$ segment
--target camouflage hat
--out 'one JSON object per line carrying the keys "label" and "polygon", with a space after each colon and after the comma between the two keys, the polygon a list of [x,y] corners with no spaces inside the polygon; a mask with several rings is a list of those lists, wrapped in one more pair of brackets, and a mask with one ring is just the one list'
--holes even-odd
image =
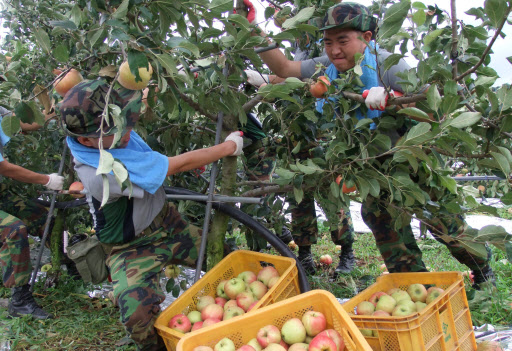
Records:
{"label": "camouflage hat", "polygon": [[333,6],[328,9],[323,21],[323,26],[320,30],[326,30],[334,28],[351,28],[365,32],[366,31],[370,31],[374,33],[377,27],[377,18],[372,16],[367,7],[353,2],[344,2]]}
{"label": "camouflage hat", "polygon": [[[101,117],[106,105],[105,99],[110,87],[108,83],[104,80],[86,80],[76,85],[67,92],[59,107],[64,131],[69,135],[75,137],[79,136],[96,137],[100,136]],[[109,98],[109,104],[117,105],[121,110],[120,116],[123,120],[123,124],[127,127],[133,127],[139,118],[142,105],[142,96],[140,91],[129,90],[124,88],[116,90],[112,89]],[[113,135],[117,130],[113,118],[110,113],[103,123],[103,135]]]}

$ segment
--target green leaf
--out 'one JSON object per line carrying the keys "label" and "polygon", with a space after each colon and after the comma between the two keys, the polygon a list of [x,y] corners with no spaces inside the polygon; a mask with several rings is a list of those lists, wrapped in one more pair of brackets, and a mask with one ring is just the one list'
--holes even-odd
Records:
{"label": "green leaf", "polygon": [[113,169],[114,158],[113,158],[112,154],[104,150],[100,149],[99,152],[100,152],[100,156],[98,166],[96,173],[96,175],[102,174],[106,174],[110,173]]}
{"label": "green leaf", "polygon": [[373,120],[368,118],[364,118],[360,120],[359,119],[355,127],[355,129],[358,129],[371,124],[373,123]]}
{"label": "green leaf", "polygon": [[304,113],[304,115],[306,118],[314,123],[318,122],[318,118],[314,111],[312,110],[306,110]]}
{"label": "green leaf", "polygon": [[510,163],[508,159],[503,155],[500,153],[495,152],[491,152],[491,154],[499,165],[500,168],[505,175],[509,175],[510,173]]}
{"label": "green leaf", "polygon": [[14,111],[15,115],[24,123],[30,124],[34,122],[35,122],[35,116],[33,111],[29,104],[25,102],[21,102],[15,107]]}
{"label": "green leaf", "polygon": [[131,73],[135,76],[135,82],[139,82],[143,80],[140,76],[139,72],[139,68],[144,68],[149,69],[149,64],[148,60],[146,56],[143,52],[132,50],[128,52],[128,61]]}
{"label": "green leaf", "polygon": [[209,9],[212,11],[224,12],[231,11],[233,8],[233,1],[229,0],[212,0],[212,1],[209,6]]}
{"label": "green leaf", "polygon": [[498,89],[496,93],[497,96],[499,100],[502,105],[502,109],[505,110],[511,107],[512,107],[512,86],[510,85],[504,85]]}
{"label": "green leaf", "polygon": [[442,106],[442,111],[444,115],[451,113],[457,109],[459,105],[460,99],[461,98],[457,95],[446,95],[443,97]]}
{"label": "green leaf", "polygon": [[298,188],[294,187],[293,189],[294,197],[297,203],[300,203],[303,199],[304,193],[302,189],[303,188]]}
{"label": "green leaf", "polygon": [[379,27],[378,34],[380,39],[385,39],[390,37],[395,34],[400,30],[403,23],[407,15],[410,8],[411,4],[410,0],[405,0],[393,5],[385,11],[385,16],[383,22]]}
{"label": "green leaf", "polygon": [[340,189],[339,185],[335,182],[331,182],[330,187],[331,194],[336,198],[339,198],[340,194]]}
{"label": "green leaf", "polygon": [[484,6],[484,10],[493,26],[496,28],[498,27],[500,23],[504,18],[507,13],[507,4],[505,0],[486,0]]}
{"label": "green leaf", "polygon": [[392,67],[398,64],[398,63],[404,56],[405,55],[397,54],[391,54],[391,55],[387,57],[382,65],[382,69],[385,71],[389,70]]}
{"label": "green leaf", "polygon": [[510,63],[512,64],[512,56],[508,56],[510,57],[506,57],[506,58],[509,62]]}
{"label": "green leaf", "polygon": [[276,9],[272,7],[266,7],[264,14],[266,20],[267,20],[272,17],[275,13]]}
{"label": "green leaf", "polygon": [[426,20],[426,14],[424,10],[422,8],[414,13],[412,17],[413,21],[416,25],[420,26],[424,24]]}
{"label": "green leaf", "polygon": [[284,29],[288,29],[293,28],[297,25],[310,19],[313,15],[315,11],[315,7],[306,7],[301,10],[293,17],[288,19],[282,24],[282,28]]}
{"label": "green leaf", "polygon": [[488,225],[483,227],[479,230],[477,235],[473,240],[484,243],[487,242],[493,243],[496,242],[504,242],[512,240],[512,235],[508,233],[502,226]]}
{"label": "green leaf", "polygon": [[441,183],[441,185],[447,188],[452,194],[456,194],[457,192],[457,183],[454,179],[449,176],[442,176],[440,177]]}
{"label": "green leaf", "polygon": [[68,20],[64,20],[60,21],[50,21],[49,24],[55,27],[59,27],[71,30],[77,30],[78,28],[76,24],[72,21]]}
{"label": "green leaf", "polygon": [[20,129],[20,119],[17,117],[11,114],[12,115],[4,116],[1,121],[1,126],[3,131],[7,136],[11,137],[17,133]]}
{"label": "green leaf", "polygon": [[123,0],[123,2],[117,7],[116,11],[112,14],[112,18],[117,19],[124,19],[126,16],[128,12],[128,8],[130,0]]}
{"label": "green leaf", "polygon": [[464,112],[455,118],[451,120],[449,120],[442,124],[442,127],[451,126],[451,127],[460,128],[464,128],[472,125],[479,121],[482,118],[481,113],[477,112]]}
{"label": "green leaf", "polygon": [[102,28],[101,28],[97,30],[96,30],[89,40],[91,45],[91,47],[95,47],[96,45],[101,44],[104,42],[107,37],[108,33],[106,29]]}
{"label": "green leaf", "polygon": [[103,187],[102,200],[100,207],[103,207],[108,202],[109,196],[109,183],[108,178],[106,174],[102,174]]}
{"label": "green leaf", "polygon": [[429,118],[428,114],[421,110],[415,107],[406,107],[408,108],[404,108],[398,111],[398,113],[420,118],[429,119]]}
{"label": "green leaf", "polygon": [[424,122],[420,122],[420,123],[412,127],[408,133],[406,137],[406,141],[408,145],[414,144],[418,144],[422,143],[425,139],[424,139],[429,133],[431,129],[431,125],[428,123]]}
{"label": "green leaf", "polygon": [[435,84],[430,86],[427,92],[427,101],[429,106],[433,111],[437,111],[439,107],[441,104],[442,100],[436,85]]}
{"label": "green leaf", "polygon": [[299,171],[307,175],[313,174],[319,170],[321,171],[321,169],[317,167],[319,166],[313,167],[308,166],[301,164],[297,159],[296,164],[296,165]]}
{"label": "green leaf", "polygon": [[444,83],[444,87],[443,87],[445,96],[446,95],[456,95],[457,93],[457,84],[456,82],[452,80],[449,80]]}
{"label": "green leaf", "polygon": [[444,29],[437,29],[435,30],[434,30],[428,34],[427,34],[423,40],[423,42],[425,46],[429,46],[433,41],[443,33]]}
{"label": "green leaf", "polygon": [[112,166],[113,168],[113,172],[117,182],[121,186],[124,181],[128,179],[128,172],[124,165],[120,162],[116,160],[115,159]]}
{"label": "green leaf", "polygon": [[276,170],[276,174],[280,177],[286,179],[293,179],[296,174],[296,173],[284,168],[277,168]]}
{"label": "green leaf", "polygon": [[53,54],[53,55],[57,61],[62,62],[67,62],[69,59],[69,52],[67,46],[64,44],[60,44],[54,49]]}
{"label": "green leaf", "polygon": [[35,37],[38,44],[46,53],[50,54],[51,52],[51,45],[50,40],[48,35],[44,30],[40,28],[36,28],[33,32]]}

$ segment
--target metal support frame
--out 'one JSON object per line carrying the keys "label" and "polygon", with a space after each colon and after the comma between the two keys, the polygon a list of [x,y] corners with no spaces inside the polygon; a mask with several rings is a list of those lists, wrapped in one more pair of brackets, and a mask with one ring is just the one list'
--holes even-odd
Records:
{"label": "metal support frame", "polygon": [[[30,291],[33,292],[35,280],[38,272],[43,252],[49,231],[49,229],[55,206],[56,200],[56,196],[59,191],[53,191],[50,203],[50,207],[48,212],[47,219],[45,225],[43,236],[41,240],[41,246],[39,250],[38,255],[34,267],[30,283]],[[63,144],[64,144],[58,172],[59,177],[62,173],[68,149],[68,146],[64,138]]]}

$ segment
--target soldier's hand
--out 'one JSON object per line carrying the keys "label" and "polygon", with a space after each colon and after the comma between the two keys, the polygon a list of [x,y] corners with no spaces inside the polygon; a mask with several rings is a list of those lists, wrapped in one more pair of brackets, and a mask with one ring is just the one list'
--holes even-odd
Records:
{"label": "soldier's hand", "polygon": [[53,173],[48,175],[49,179],[45,186],[46,187],[51,190],[62,190],[64,181],[64,177],[60,176],[56,173]]}
{"label": "soldier's hand", "polygon": [[239,131],[236,131],[231,133],[226,137],[225,141],[231,141],[235,142],[236,146],[236,150],[230,155],[232,156],[238,156],[242,153],[243,145],[243,140],[242,135],[243,137],[243,132]]}
{"label": "soldier's hand", "polygon": [[389,95],[384,87],[373,87],[369,90],[365,90],[362,95],[365,101],[366,106],[371,110],[379,110],[383,111],[385,109]]}

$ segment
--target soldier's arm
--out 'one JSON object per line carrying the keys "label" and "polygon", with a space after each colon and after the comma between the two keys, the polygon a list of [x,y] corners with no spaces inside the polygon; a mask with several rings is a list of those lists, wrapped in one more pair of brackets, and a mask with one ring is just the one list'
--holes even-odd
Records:
{"label": "soldier's arm", "polygon": [[27,183],[38,184],[46,185],[49,181],[49,176],[43,174],[37,173],[27,169],[4,160],[0,162],[0,175],[19,181]]}

